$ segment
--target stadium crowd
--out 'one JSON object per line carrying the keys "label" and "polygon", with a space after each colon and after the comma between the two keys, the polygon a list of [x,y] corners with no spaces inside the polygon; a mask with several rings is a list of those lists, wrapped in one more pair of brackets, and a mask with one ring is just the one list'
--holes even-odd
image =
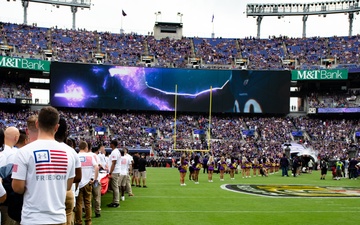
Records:
{"label": "stadium crowd", "polygon": [[[309,118],[305,116],[297,117],[257,117],[214,115],[211,119],[211,128],[209,132],[209,119],[200,115],[183,114],[177,117],[176,126],[176,135],[174,129],[174,116],[148,113],[94,112],[89,111],[74,112],[70,110],[59,111],[68,123],[70,137],[74,139],[77,145],[81,140],[85,140],[95,145],[100,142],[109,148],[110,140],[117,139],[121,145],[134,149],[154,149],[154,157],[179,157],[179,153],[173,149],[194,150],[211,150],[215,156],[226,155],[251,158],[262,156],[276,158],[283,153],[283,144],[294,141],[300,142],[315,151],[319,157],[334,158],[346,158],[350,145],[358,141],[354,134],[359,130],[358,125],[359,121],[355,119],[327,119]],[[33,113],[27,110],[12,113],[1,110],[0,115],[1,119],[0,124],[1,129],[11,126],[15,126],[21,130],[26,130],[26,118]],[[96,127],[105,127],[107,131],[99,135],[96,131]],[[293,136],[292,131],[302,131],[302,137]],[[195,130],[204,130],[202,134],[196,134]],[[153,128],[154,133],[150,132],[148,128]]]}
{"label": "stadium crowd", "polygon": [[[82,29],[74,30],[51,28],[42,28],[34,26],[21,25],[6,23],[1,23],[0,28],[2,43],[12,46],[14,50],[12,56],[35,58],[44,58],[44,50],[52,50],[54,61],[69,62],[96,63],[95,52],[104,54],[103,64],[114,64],[126,66],[136,66],[143,65],[141,56],[151,56],[155,58],[153,66],[162,67],[178,67],[183,68],[190,65],[189,58],[200,58],[203,68],[238,68],[235,64],[235,59],[246,59],[248,62],[247,69],[262,69],[273,70],[292,69],[296,67],[300,69],[318,69],[333,63],[339,68],[355,69],[359,67],[359,48],[360,36],[342,37],[317,37],[307,38],[271,37],[267,39],[258,39],[251,37],[241,39],[184,37],[179,40],[166,38],[159,40],[155,40],[154,36],[149,35],[125,34],[118,34],[106,32],[87,31]],[[296,60],[292,63],[283,63],[285,60]]]}
{"label": "stadium crowd", "polygon": [[[91,165],[81,165],[90,170],[94,167],[94,174],[89,174],[87,170],[83,171],[86,182],[81,181],[80,196],[84,195],[86,215],[84,220],[88,224],[91,219],[88,206],[89,189],[98,188],[99,182],[97,165],[114,180],[122,179],[120,193],[115,193],[120,188],[111,182],[114,193],[113,200],[107,207],[119,207],[119,201],[125,201],[124,193],[126,189],[129,197],[133,196],[130,184],[140,186],[140,181],[130,182],[130,173],[122,178],[115,166],[126,153],[126,148],[135,151],[148,149],[150,154],[146,158],[147,166],[177,166],[184,152],[188,152],[188,160],[193,170],[199,171],[197,164],[202,163],[205,171],[207,160],[214,160],[221,175],[221,168],[228,167],[232,178],[235,169],[241,171],[242,176],[250,177],[250,167],[253,171],[253,175],[267,175],[279,171],[287,143],[295,142],[302,144],[315,155],[315,159],[307,158],[303,165],[316,161],[314,167],[320,166],[319,161],[323,159],[343,160],[347,169],[350,163],[349,151],[354,147],[358,149],[356,133],[359,129],[359,119],[326,119],[303,116],[272,117],[227,115],[213,115],[210,120],[207,116],[198,114],[181,114],[176,117],[165,113],[112,112],[61,110],[60,115],[68,126],[68,143],[84,157],[92,150],[105,159],[105,164],[100,157]],[[233,68],[235,58],[243,58],[248,60],[247,69],[294,69],[294,64],[283,64],[283,59],[294,59],[299,62],[299,68],[304,69],[319,68],[321,59],[333,58],[342,67],[350,68],[359,66],[359,36],[348,37],[308,38],[271,37],[260,40],[254,38],[236,39],[183,38],[179,40],[168,39],[157,40],[153,37],[134,34],[117,34],[92,32],[84,30],[66,30],[54,28],[49,29],[30,26],[2,23],[0,27],[2,42],[15,48],[11,56],[37,58],[42,58],[45,50],[52,48],[54,61],[69,62],[95,63],[94,53],[105,53],[104,64],[114,64],[126,66],[141,66],[141,57],[147,55],[155,57],[155,66],[166,67],[188,67],[189,58],[199,57],[206,68]],[[358,107],[358,89],[344,95],[315,93],[310,94],[307,101],[310,107]],[[30,130],[28,118],[34,115],[38,116],[42,112],[23,109],[17,111],[2,109],[0,113],[0,130],[13,129],[23,134]],[[26,81],[18,81],[14,84],[12,80],[3,80],[0,89],[0,98],[31,98],[31,93]],[[77,204],[76,224],[82,224],[82,205]],[[127,166],[141,157],[135,152],[126,162]],[[95,205],[95,216],[100,218],[100,211]],[[294,176],[299,174],[298,166],[294,166]],[[297,156],[292,156],[294,164],[298,165]],[[190,173],[190,178],[198,182],[197,177]],[[119,147],[121,157],[113,152]],[[4,150],[0,155],[5,153],[6,147],[10,143],[5,141]],[[99,133],[98,128],[105,128],[105,133]],[[147,187],[143,176],[142,187]],[[301,136],[294,136],[293,132],[301,133]],[[358,176],[349,175],[350,179]],[[109,150],[104,152],[104,146]]]}

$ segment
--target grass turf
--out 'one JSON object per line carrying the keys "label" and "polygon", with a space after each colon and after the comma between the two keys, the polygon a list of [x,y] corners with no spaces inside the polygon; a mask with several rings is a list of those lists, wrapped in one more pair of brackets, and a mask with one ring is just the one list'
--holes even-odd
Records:
{"label": "grass turf", "polygon": [[111,202],[112,192],[102,196],[102,209],[100,218],[93,218],[92,222],[97,225],[122,224],[120,225],[131,224],[163,225],[180,224],[184,225],[191,224],[243,224],[260,225],[283,224],[300,225],[309,224],[313,225],[336,224],[353,224],[360,220],[360,211],[359,198],[325,198],[297,197],[291,198],[258,196],[222,190],[221,184],[269,184],[273,185],[284,184],[295,184],[328,186],[359,187],[360,180],[343,179],[338,181],[331,179],[331,172],[328,173],[326,180],[320,180],[320,171],[315,171],[311,174],[303,174],[298,177],[281,177],[281,172],[264,177],[241,178],[241,174],[235,174],[235,180],[230,180],[229,174],[225,174],[225,181],[220,181],[219,174],[214,174],[212,183],[207,182],[207,174],[199,173],[199,184],[195,184],[186,177],[186,186],[179,186],[179,170],[172,168],[147,168],[147,188],[133,187],[134,197],[125,197],[126,201],[120,202],[120,208],[109,208],[105,205]]}

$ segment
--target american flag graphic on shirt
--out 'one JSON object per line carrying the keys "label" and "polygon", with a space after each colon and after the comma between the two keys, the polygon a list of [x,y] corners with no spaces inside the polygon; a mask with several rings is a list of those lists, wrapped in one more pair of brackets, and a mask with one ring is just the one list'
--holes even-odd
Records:
{"label": "american flag graphic on shirt", "polygon": [[36,174],[66,174],[67,172],[68,163],[68,159],[66,151],[62,150],[36,150],[38,151],[34,151],[35,162],[36,168]]}

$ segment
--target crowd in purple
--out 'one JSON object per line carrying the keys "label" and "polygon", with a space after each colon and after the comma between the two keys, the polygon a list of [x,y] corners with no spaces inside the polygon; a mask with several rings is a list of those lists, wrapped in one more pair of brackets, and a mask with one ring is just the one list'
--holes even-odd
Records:
{"label": "crowd in purple", "polygon": [[[240,159],[244,156],[249,159],[266,157],[273,160],[279,159],[284,151],[283,143],[297,141],[314,150],[320,159],[324,157],[329,159],[348,158],[348,151],[354,142],[354,134],[358,128],[359,121],[350,119],[319,119],[304,117],[275,117],[215,116],[211,118],[211,129],[209,133],[209,119],[205,117],[196,115],[181,115],[177,117],[176,128],[176,138],[174,138],[174,116],[157,114],[133,113],[99,113],[89,111],[85,112],[61,111],[61,115],[68,121],[70,136],[78,142],[84,140],[94,143],[104,142],[107,147],[112,139],[116,139],[124,146],[131,148],[153,148],[155,157],[165,158],[174,157],[179,157],[181,153],[173,149],[192,150],[210,150],[217,157],[226,155]],[[11,113],[4,111],[0,111],[0,128],[3,129],[8,126],[15,126],[22,130],[26,128],[26,118],[35,112],[24,110],[17,113]],[[107,132],[103,135],[99,135],[94,131],[97,126],[107,127]],[[206,131],[204,136],[193,135],[195,129],[202,129]],[[303,131],[303,137],[294,137],[291,131]],[[145,130],[150,127],[156,129],[156,133],[151,134]],[[251,135],[244,134],[243,130],[254,130]]]}
{"label": "crowd in purple", "polygon": [[[80,29],[76,30],[51,28],[43,28],[32,26],[3,23],[0,26],[2,37],[6,39],[7,45],[14,47],[15,51],[12,56],[40,58],[44,56],[44,50],[52,49],[53,55],[52,60],[66,62],[95,63],[94,53],[104,53],[104,64],[113,64],[127,66],[137,66],[142,65],[141,56],[151,56],[155,58],[154,66],[163,67],[188,67],[190,58],[200,58],[203,68],[238,68],[235,64],[235,59],[243,58],[248,61],[247,69],[264,69],[273,70],[292,69],[296,66],[300,69],[314,69],[321,68],[321,59],[332,59],[337,68],[355,69],[359,67],[359,52],[360,36],[342,37],[318,37],[306,38],[272,37],[265,39],[258,39],[251,37],[241,39],[184,37],[179,40],[167,38],[157,40],[151,35],[124,34],[90,31]],[[298,63],[286,64],[282,62],[287,59],[293,59]]]}

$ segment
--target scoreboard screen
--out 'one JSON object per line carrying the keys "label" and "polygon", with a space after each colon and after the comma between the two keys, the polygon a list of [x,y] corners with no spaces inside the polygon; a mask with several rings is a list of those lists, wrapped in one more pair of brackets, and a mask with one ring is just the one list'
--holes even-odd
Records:
{"label": "scoreboard screen", "polygon": [[50,102],[52,106],[57,107],[100,109],[139,110],[164,111],[199,112],[216,112],[285,114],[289,113],[290,95],[290,71],[267,71],[233,70],[182,69],[145,67],[125,67],[121,66],[65,63],[53,62],[51,66],[50,77]]}

